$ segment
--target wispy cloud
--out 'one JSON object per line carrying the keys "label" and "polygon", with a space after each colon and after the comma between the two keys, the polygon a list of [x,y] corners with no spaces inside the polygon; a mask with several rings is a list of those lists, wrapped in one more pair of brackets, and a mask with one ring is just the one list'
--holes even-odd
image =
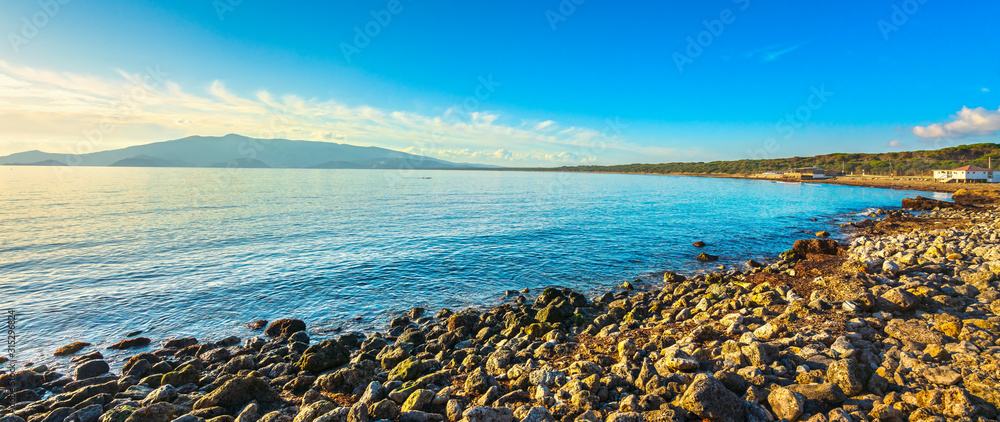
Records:
{"label": "wispy cloud", "polygon": [[775,62],[784,55],[799,49],[809,43],[805,41],[795,44],[778,44],[772,45],[746,53],[747,58],[757,58],[762,63]]}
{"label": "wispy cloud", "polygon": [[[337,142],[385,147],[447,159],[457,159],[506,165],[582,164],[596,162],[671,161],[687,155],[688,151],[645,147],[630,143],[621,133],[609,138],[605,130],[561,124],[547,119],[528,120],[504,116],[488,110],[464,113],[458,108],[448,108],[435,115],[402,110],[386,110],[365,105],[350,106],[333,99],[308,99],[293,95],[276,95],[263,89],[248,97],[235,94],[221,81],[213,81],[202,94],[191,93],[169,79],[151,85],[147,76],[119,72],[120,79],[47,71],[0,62],[0,155],[40,148],[49,152],[73,152],[84,139],[84,133],[110,121],[114,129],[105,132],[95,150],[110,149],[192,135],[219,135],[237,133],[253,136]],[[137,91],[142,96],[128,100],[128,116],[122,116],[123,98],[133,97]],[[591,146],[595,144],[603,145],[597,152]]]}
{"label": "wispy cloud", "polygon": [[899,148],[903,146],[903,144],[901,141],[897,140],[893,140],[888,143],[889,148],[890,147],[895,148]]}
{"label": "wispy cloud", "polygon": [[952,117],[952,121],[945,123],[937,123],[926,126],[915,126],[912,130],[913,134],[919,137],[927,139],[954,138],[961,138],[975,136],[990,136],[1000,133],[1000,109],[995,111],[980,107],[972,109],[964,107]]}

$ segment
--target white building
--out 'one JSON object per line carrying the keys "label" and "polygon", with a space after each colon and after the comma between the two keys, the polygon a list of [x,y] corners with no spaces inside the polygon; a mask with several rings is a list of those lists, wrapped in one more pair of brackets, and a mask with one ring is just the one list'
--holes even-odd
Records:
{"label": "white building", "polygon": [[934,170],[934,178],[941,182],[946,183],[954,182],[959,183],[996,183],[1000,182],[1000,172],[971,165],[957,168],[950,170]]}

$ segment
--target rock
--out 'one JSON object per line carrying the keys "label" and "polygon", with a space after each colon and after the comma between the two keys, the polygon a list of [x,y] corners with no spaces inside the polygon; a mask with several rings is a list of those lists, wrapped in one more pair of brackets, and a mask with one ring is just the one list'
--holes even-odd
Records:
{"label": "rock", "polygon": [[962,375],[954,370],[946,366],[941,366],[927,369],[926,368],[923,372],[924,377],[930,382],[934,384],[946,386],[951,386],[956,384],[962,380]]}
{"label": "rock", "polygon": [[24,422],[26,421],[22,418],[18,416],[14,415],[10,415],[6,416],[0,417],[0,422]]}
{"label": "rock", "polygon": [[503,407],[499,408],[479,406],[468,409],[463,412],[463,422],[513,422],[513,413],[511,409]]}
{"label": "rock", "polygon": [[390,399],[384,399],[382,400],[370,405],[368,410],[370,417],[376,420],[395,420],[400,413],[400,406]]}
{"label": "rock", "polygon": [[48,422],[60,422],[70,415],[74,413],[74,409],[69,407],[60,407],[62,408],[57,408],[49,412],[42,418],[29,418],[33,421]]}
{"label": "rock", "polygon": [[707,246],[705,242],[701,241],[697,241],[693,243],[694,248],[695,247],[700,248]]}
{"label": "rock", "polygon": [[293,422],[310,422],[334,410],[338,407],[331,402],[326,400],[321,400],[301,407]]}
{"label": "rock", "polygon": [[815,232],[815,236],[821,238],[828,238],[830,235],[831,234],[827,231],[820,231],[816,233]]}
{"label": "rock", "polygon": [[97,422],[104,412],[103,407],[99,404],[95,404],[84,407],[67,417],[63,422]]}
{"label": "rock", "polygon": [[944,341],[944,335],[929,328],[923,323],[919,321],[913,320],[904,321],[899,319],[894,319],[889,321],[885,328],[885,332],[890,336],[899,340],[927,344],[942,344]]}
{"label": "rock", "polygon": [[789,390],[801,395],[807,399],[821,401],[833,405],[839,404],[845,401],[847,397],[843,390],[838,384],[832,383],[814,383],[810,384],[793,384],[786,387]]}
{"label": "rock", "polygon": [[926,198],[921,196],[917,196],[914,198],[904,198],[902,201],[902,208],[914,210],[932,210],[936,208],[944,209],[957,207],[955,203]]}
{"label": "rock", "polygon": [[82,342],[75,342],[68,345],[61,347],[54,352],[54,356],[66,356],[77,353],[85,347],[91,345],[90,343]]}
{"label": "rock", "polygon": [[142,400],[141,405],[146,406],[159,402],[170,402],[177,398],[179,394],[173,386],[168,384],[157,388],[151,392]]}
{"label": "rock", "polygon": [[606,422],[643,422],[644,418],[642,414],[637,412],[614,412],[607,416]]}
{"label": "rock", "polygon": [[553,416],[548,409],[542,406],[534,406],[528,413],[525,417],[521,419],[521,422],[556,422]]}
{"label": "rock", "polygon": [[792,250],[797,254],[804,257],[810,254],[835,255],[838,253],[838,243],[836,240],[822,239],[801,239],[794,242]]}
{"label": "rock", "polygon": [[145,337],[138,337],[125,340],[115,344],[108,347],[108,349],[119,350],[123,350],[135,348],[144,347],[150,344],[151,340]]}
{"label": "rock", "polygon": [[74,379],[78,380],[82,380],[95,377],[109,372],[111,367],[103,360],[92,360],[83,363],[76,367],[74,375]]}
{"label": "rock", "polygon": [[418,389],[411,394],[403,404],[400,409],[401,412],[406,412],[414,410],[420,410],[431,402],[435,396],[434,391],[423,389]]}
{"label": "rock", "polygon": [[708,419],[721,422],[741,422],[745,420],[747,414],[747,410],[742,399],[727,389],[721,382],[706,374],[698,374],[685,391],[679,402],[681,407],[703,419]]}
{"label": "rock", "polygon": [[719,257],[715,255],[711,255],[704,252],[696,256],[696,259],[703,262],[709,262],[716,261],[720,258]]}
{"label": "rock", "polygon": [[198,383],[201,378],[201,374],[192,365],[187,364],[175,371],[169,372],[165,374],[161,377],[160,385],[172,385],[176,387],[188,384]]}
{"label": "rock", "polygon": [[271,337],[286,338],[297,332],[304,331],[306,330],[306,326],[303,321],[296,319],[283,319],[272,322],[265,331],[265,335]]}
{"label": "rock", "polygon": [[194,409],[200,409],[219,406],[236,412],[243,408],[252,399],[259,403],[266,403],[278,401],[278,395],[263,379],[251,376],[238,376],[226,382],[194,403]]}
{"label": "rock", "polygon": [[192,337],[183,338],[170,340],[164,343],[163,346],[166,349],[182,349],[186,347],[198,344],[198,340]]}
{"label": "rock", "polygon": [[267,326],[268,322],[269,321],[262,319],[260,319],[253,322],[246,324],[245,323],[245,327],[255,330],[259,330],[263,329]]}
{"label": "rock", "polygon": [[833,362],[829,366],[826,373],[826,381],[838,385],[847,396],[854,396],[860,393],[863,389],[865,380],[863,380],[859,370],[851,360],[844,359]]}
{"label": "rock", "polygon": [[905,290],[896,288],[888,291],[881,296],[878,300],[880,308],[891,312],[908,311],[914,309],[920,302],[920,298]]}
{"label": "rock", "polygon": [[663,280],[665,284],[680,283],[686,281],[686,277],[682,275],[670,271],[666,271],[663,276]]}
{"label": "rock", "polygon": [[805,408],[805,399],[803,396],[785,388],[778,387],[770,392],[768,396],[768,401],[777,417],[793,422],[797,420],[802,414]]}
{"label": "rock", "polygon": [[169,403],[159,403],[138,409],[129,415],[125,422],[170,422],[182,412],[180,408]]}
{"label": "rock", "polygon": [[898,264],[892,261],[887,260],[882,263],[882,271],[892,277],[897,276],[900,270],[900,268]]}
{"label": "rock", "polygon": [[259,407],[256,403],[250,403],[238,414],[234,421],[235,422],[257,422],[261,417]]}
{"label": "rock", "polygon": [[297,364],[304,371],[315,373],[320,373],[328,369],[335,368],[348,363],[350,360],[350,352],[336,340],[332,339],[328,339],[307,348],[300,359]]}

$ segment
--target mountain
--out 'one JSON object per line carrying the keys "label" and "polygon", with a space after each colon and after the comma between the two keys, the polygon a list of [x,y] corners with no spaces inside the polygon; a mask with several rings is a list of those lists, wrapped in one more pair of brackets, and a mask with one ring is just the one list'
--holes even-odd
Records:
{"label": "mountain", "polygon": [[195,136],[174,140],[78,155],[45,153],[40,151],[29,151],[0,157],[0,165],[61,165],[143,167],[224,167],[247,168],[320,168],[397,169],[401,168],[428,169],[495,168],[487,165],[451,162],[377,147],[366,147],[326,142],[302,141],[279,139],[256,139],[234,134],[220,137],[209,137]]}
{"label": "mountain", "polygon": [[991,165],[995,168],[1000,164],[1000,144],[992,143],[978,143],[932,150],[880,153],[836,153],[807,157],[705,162],[680,162],[656,164],[634,164],[603,166],[580,166],[540,169],[541,170],[591,172],[662,174],[750,174],[815,166],[830,170],[838,170],[846,173],[886,175],[890,174],[905,175],[926,175],[933,170],[951,169],[966,165],[973,165],[986,168]]}

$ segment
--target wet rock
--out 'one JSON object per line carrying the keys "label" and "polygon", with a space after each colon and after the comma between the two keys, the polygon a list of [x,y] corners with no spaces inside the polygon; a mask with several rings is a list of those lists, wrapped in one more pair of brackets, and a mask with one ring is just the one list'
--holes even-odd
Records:
{"label": "wet rock", "polygon": [[715,255],[711,255],[703,252],[698,255],[695,258],[700,261],[705,262],[709,262],[716,261],[720,258],[719,257]]}
{"label": "wet rock", "polygon": [[110,368],[106,361],[100,360],[92,360],[83,363],[76,367],[74,374],[74,378],[77,380],[82,380],[95,377],[109,372]]}
{"label": "wet rock", "polygon": [[306,330],[306,326],[304,322],[297,319],[283,319],[272,322],[265,331],[265,335],[271,337],[286,338],[297,332],[304,331]]}
{"label": "wet rock", "polygon": [[701,248],[707,246],[705,242],[701,241],[697,241],[693,243],[693,246],[696,247]]}
{"label": "wet rock", "polygon": [[82,342],[75,342],[68,345],[61,347],[54,352],[54,356],[66,356],[74,354],[78,352],[87,346],[91,345],[90,343]]}
{"label": "wet rock", "polygon": [[108,347],[108,349],[119,350],[123,350],[135,348],[144,347],[150,344],[151,340],[145,337],[138,337],[125,340],[115,344]]}
{"label": "wet rock", "polygon": [[263,329],[267,326],[268,322],[268,321],[263,319],[259,319],[250,323],[245,324],[245,327],[255,330],[259,330]]}
{"label": "wet rock", "polygon": [[166,349],[183,349],[183,348],[198,344],[198,340],[192,337],[183,338],[170,340],[164,343],[163,346]]}

